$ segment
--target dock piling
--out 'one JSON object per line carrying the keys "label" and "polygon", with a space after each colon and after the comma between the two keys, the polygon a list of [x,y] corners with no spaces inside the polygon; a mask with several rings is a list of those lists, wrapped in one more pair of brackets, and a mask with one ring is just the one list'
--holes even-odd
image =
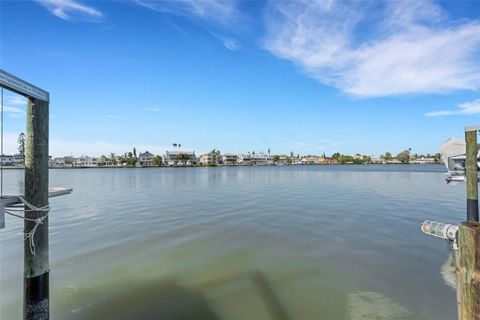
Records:
{"label": "dock piling", "polygon": [[466,181],[467,203],[467,221],[479,221],[478,202],[478,173],[477,156],[478,152],[477,141],[477,132],[476,128],[469,130],[467,127],[465,132],[466,150]]}
{"label": "dock piling", "polygon": [[[44,101],[29,97],[27,108],[27,127],[25,155],[25,201],[38,208],[48,206],[48,167],[49,105],[48,101]],[[49,319],[49,253],[48,216],[37,228],[34,234],[35,252],[31,252],[29,239],[24,239],[24,301],[23,316],[25,320],[44,320]],[[38,219],[48,213],[44,211],[33,211],[25,206],[25,217],[29,219]],[[24,220],[24,233],[28,233],[35,227],[35,222]]]}
{"label": "dock piling", "polygon": [[460,319],[480,319],[480,228],[478,208],[478,170],[477,157],[478,153],[477,138],[477,133],[480,127],[465,127],[466,154],[466,170],[465,174],[467,201],[467,222],[463,222],[459,224],[458,235],[457,239],[459,251],[456,256],[457,260],[457,300],[459,304],[458,314]]}

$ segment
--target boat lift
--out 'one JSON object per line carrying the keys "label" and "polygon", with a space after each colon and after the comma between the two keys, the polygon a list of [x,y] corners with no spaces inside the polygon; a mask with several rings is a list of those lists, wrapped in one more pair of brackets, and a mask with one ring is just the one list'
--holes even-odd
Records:
{"label": "boat lift", "polygon": [[[449,138],[441,145],[440,150],[442,160],[447,168],[448,171],[446,179],[446,183],[455,182],[465,182],[466,162],[466,141],[456,138]],[[477,167],[480,168],[480,150],[478,150],[477,157]]]}

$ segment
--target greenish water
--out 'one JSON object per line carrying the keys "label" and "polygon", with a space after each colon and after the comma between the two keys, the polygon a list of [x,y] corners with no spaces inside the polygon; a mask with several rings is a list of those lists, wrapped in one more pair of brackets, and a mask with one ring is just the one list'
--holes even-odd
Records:
{"label": "greenish water", "polygon": [[[465,217],[465,185],[445,185],[443,166],[331,166],[188,168],[50,170],[50,186],[74,187],[74,194],[51,200],[52,211],[50,217],[51,309],[52,319],[301,319],[455,319],[455,293],[443,278],[441,270],[450,255],[446,243],[420,233],[420,224],[426,219],[456,223]],[[22,221],[7,216],[6,229],[0,230],[0,319],[21,319],[23,253]],[[23,187],[23,172],[19,170],[4,171],[5,193],[19,194]]]}

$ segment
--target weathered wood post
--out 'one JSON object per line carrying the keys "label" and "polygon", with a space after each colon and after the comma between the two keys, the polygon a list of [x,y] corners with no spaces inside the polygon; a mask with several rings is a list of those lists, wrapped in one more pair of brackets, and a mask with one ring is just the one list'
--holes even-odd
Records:
{"label": "weathered wood post", "polygon": [[[29,97],[27,108],[27,127],[25,155],[25,201],[38,208],[48,205],[48,171],[49,129],[49,102]],[[24,319],[49,319],[49,258],[48,217],[37,228],[34,235],[35,249],[35,254],[32,254],[28,238],[24,240]],[[25,207],[25,217],[29,219],[37,219],[48,213],[41,211],[34,211]],[[35,222],[25,220],[23,232],[28,233],[35,227]]]}
{"label": "weathered wood post", "polygon": [[478,177],[477,156],[478,152],[477,141],[477,132],[480,127],[465,127],[466,153],[466,182],[467,204],[467,222],[460,223],[458,232],[459,262],[459,270],[457,270],[457,278],[459,282],[457,282],[457,292],[460,296],[460,303],[459,318],[465,320],[476,319],[480,319],[480,223],[478,223]]}
{"label": "weathered wood post", "polygon": [[48,222],[46,206],[48,206],[48,187],[49,117],[49,93],[5,71],[0,69],[0,87],[7,89],[24,96],[28,99],[26,118],[26,124],[27,130],[25,152],[24,202],[25,206],[24,213],[24,233],[29,235],[24,240],[24,297],[23,318],[27,320],[49,320],[49,265]]}
{"label": "weathered wood post", "polygon": [[477,141],[477,131],[480,127],[468,127],[465,129],[466,151],[466,181],[467,203],[467,222],[472,221],[479,221],[478,202],[478,173],[477,156],[478,152]]}

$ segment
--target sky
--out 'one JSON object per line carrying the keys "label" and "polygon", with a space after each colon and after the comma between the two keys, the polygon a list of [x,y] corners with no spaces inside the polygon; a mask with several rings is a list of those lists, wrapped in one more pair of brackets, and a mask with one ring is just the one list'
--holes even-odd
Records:
{"label": "sky", "polygon": [[[0,68],[50,92],[50,152],[51,156],[119,154],[135,150],[162,154],[176,143],[199,154],[215,149],[235,153],[258,152],[313,154],[334,153],[379,155],[388,151],[394,154],[411,147],[413,154],[437,153],[441,143],[450,137],[463,137],[464,126],[480,124],[480,1],[232,1],[214,0],[192,1],[125,0],[119,1],[49,0],[27,1],[0,1]],[[18,133],[25,131],[26,102],[23,97],[4,91],[4,150],[7,155],[16,151]]]}

